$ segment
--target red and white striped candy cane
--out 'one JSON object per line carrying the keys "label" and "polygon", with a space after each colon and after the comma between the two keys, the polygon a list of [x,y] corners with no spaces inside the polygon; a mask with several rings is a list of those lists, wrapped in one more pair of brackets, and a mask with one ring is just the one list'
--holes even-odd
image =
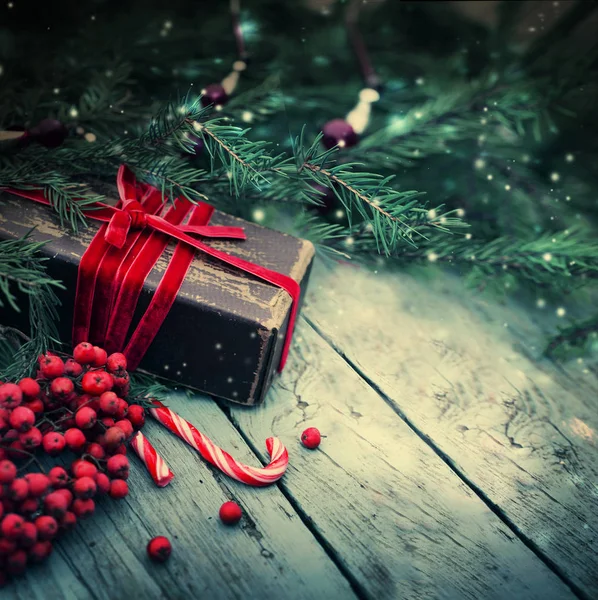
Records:
{"label": "red and white striped candy cane", "polygon": [[238,462],[230,455],[217,446],[190,423],[171,410],[160,403],[156,402],[150,410],[152,416],[171,431],[198,451],[202,457],[230,477],[248,485],[259,486],[265,486],[275,482],[283,476],[288,466],[288,452],[280,440],[274,437],[266,439],[266,446],[272,460],[265,468],[254,468]]}
{"label": "red and white striped candy cane", "polygon": [[143,434],[139,431],[132,439],[130,443],[133,449],[145,465],[157,486],[163,487],[169,484],[174,477],[174,473],[169,468],[163,459]]}

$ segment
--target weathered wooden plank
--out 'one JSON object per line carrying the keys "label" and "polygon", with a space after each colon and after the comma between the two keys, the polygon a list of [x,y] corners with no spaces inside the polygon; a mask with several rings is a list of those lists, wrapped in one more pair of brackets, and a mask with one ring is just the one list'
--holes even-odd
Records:
{"label": "weathered wooden plank", "polygon": [[562,573],[587,597],[598,597],[598,433],[598,398],[595,375],[581,363],[572,376],[565,371],[557,372],[551,362],[536,362],[546,337],[538,323],[542,311],[537,308],[533,317],[516,303],[498,304],[467,289],[459,279],[444,274],[428,281],[405,274],[379,274],[340,266],[333,271],[320,270],[309,295],[308,318],[355,367],[378,386],[399,412],[448,457],[464,476],[504,512],[518,530],[555,564]]}
{"label": "weathered wooden plank", "polygon": [[[258,490],[233,481],[213,470],[189,447],[156,423],[149,422],[144,431],[175,473],[177,478],[165,489],[156,488],[135,458],[130,478],[131,494],[125,501],[101,501],[96,515],[63,539],[59,552],[66,560],[54,556],[42,569],[32,569],[26,579],[18,581],[2,591],[2,598],[90,598],[105,600],[177,598],[306,598],[325,597],[342,599],[355,597],[349,584],[304,524],[276,486]],[[187,398],[184,394],[174,394],[168,401],[169,405],[241,460],[258,465],[258,461],[219,407],[206,397]],[[165,565],[154,565],[146,556],[146,543],[155,535],[167,535],[173,543],[173,555]],[[243,508],[246,516],[239,527],[229,528],[218,521],[218,509],[228,499],[235,499]]]}
{"label": "weathered wooden plank", "polygon": [[[263,439],[272,433],[280,437],[290,450],[290,467],[281,484],[299,509],[308,517],[315,531],[332,549],[340,566],[351,574],[363,597],[380,599],[439,598],[465,599],[520,598],[573,598],[569,590],[396,414],[374,390],[336,354],[331,355],[329,345],[305,323],[300,324],[289,365],[263,405],[252,409],[229,406],[233,419],[257,450],[262,451]],[[318,450],[310,451],[300,445],[299,436],[307,426],[317,426],[326,437]]]}

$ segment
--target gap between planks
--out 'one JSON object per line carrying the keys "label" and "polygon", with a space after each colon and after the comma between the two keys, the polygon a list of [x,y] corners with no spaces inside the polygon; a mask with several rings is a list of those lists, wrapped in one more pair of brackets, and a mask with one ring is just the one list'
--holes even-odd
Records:
{"label": "gap between planks", "polygon": [[[310,327],[337,355],[341,357],[350,368],[374,390],[397,415],[455,474],[513,533],[516,537],[544,563],[547,567],[567,585],[574,595],[582,600],[593,600],[574,583],[552,559],[541,550],[535,542],[527,537],[497,504],[492,501],[457,465],[447,454],[434,443],[432,439],[417,427],[404,413],[396,403],[337,346],[332,339],[323,332],[309,317],[302,315],[302,318]],[[360,588],[355,588],[354,579],[343,566],[332,548],[327,548],[328,544],[311,524],[308,517],[279,482],[279,486],[282,492],[323,548],[350,583],[356,593],[363,593],[356,581],[355,584]],[[228,411],[221,407],[233,425],[253,451],[259,456],[259,452],[234,420]]]}

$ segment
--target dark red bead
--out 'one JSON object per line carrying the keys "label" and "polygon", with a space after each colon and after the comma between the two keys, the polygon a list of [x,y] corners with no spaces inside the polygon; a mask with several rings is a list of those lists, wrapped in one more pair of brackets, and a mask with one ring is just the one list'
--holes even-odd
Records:
{"label": "dark red bead", "polygon": [[215,84],[211,84],[206,87],[202,96],[201,100],[204,107],[212,105],[220,106],[226,104],[229,98],[223,86],[219,83]]}
{"label": "dark red bead", "polygon": [[323,144],[328,150],[340,144],[343,147],[348,147],[356,145],[358,141],[358,137],[353,128],[348,122],[343,119],[334,119],[325,124],[322,129],[323,136],[322,141]]}
{"label": "dark red bead", "polygon": [[53,119],[44,119],[27,131],[27,137],[47,147],[52,148],[60,146],[66,138],[68,134],[68,131],[64,124],[57,120]]}

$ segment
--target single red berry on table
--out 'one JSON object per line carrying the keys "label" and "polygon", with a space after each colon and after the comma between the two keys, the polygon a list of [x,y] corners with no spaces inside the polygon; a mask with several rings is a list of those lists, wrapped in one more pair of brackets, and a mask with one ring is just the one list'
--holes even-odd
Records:
{"label": "single red berry on table", "polygon": [[96,355],[93,345],[87,342],[82,342],[75,347],[73,351],[73,357],[75,361],[81,365],[86,365],[91,364],[94,362]]}
{"label": "single red berry on table", "polygon": [[67,471],[63,467],[58,466],[51,468],[48,474],[52,487],[56,488],[60,488],[64,487],[68,484],[69,478]]}
{"label": "single red berry on table", "polygon": [[28,554],[29,557],[32,562],[41,562],[47,558],[51,554],[53,547],[51,541],[38,541],[29,549]]}
{"label": "single red berry on table", "polygon": [[61,433],[57,432],[49,432],[43,436],[42,441],[42,445],[45,452],[51,455],[55,455],[60,453],[65,447],[66,443],[64,437]]}
{"label": "single red berry on table", "polygon": [[233,525],[239,522],[242,516],[242,511],[239,505],[233,501],[229,501],[224,503],[221,507],[219,511],[219,516],[222,522],[228,525]]}
{"label": "single red berry on table", "polygon": [[51,482],[50,478],[46,475],[42,473],[27,473],[24,477],[28,484],[29,488],[29,495],[35,498],[43,496],[50,486]]}
{"label": "single red berry on table", "polygon": [[303,431],[301,438],[301,442],[306,448],[313,449],[317,448],[319,446],[321,439],[321,435],[318,429],[314,427],[310,427]]}
{"label": "single red berry on table", "polygon": [[21,388],[17,385],[13,383],[7,383],[0,385],[0,407],[11,409],[16,408],[22,402],[23,394]]}
{"label": "single red berry on table", "polygon": [[77,518],[75,514],[71,511],[67,511],[63,517],[60,522],[60,528],[66,531],[72,530],[75,526],[77,522]]}
{"label": "single red berry on table", "polygon": [[98,472],[95,477],[96,486],[97,488],[97,492],[101,494],[107,494],[110,490],[110,480],[105,473]]}
{"label": "single red berry on table", "polygon": [[56,534],[58,530],[58,524],[55,518],[47,515],[43,515],[38,517],[35,521],[35,526],[37,530],[39,540],[51,540]]}
{"label": "single red berry on table", "polygon": [[66,431],[64,435],[65,442],[68,448],[75,452],[81,452],[87,443],[86,437],[85,436],[81,429],[75,428],[71,428]]}
{"label": "single red berry on table", "polygon": [[0,484],[10,484],[16,477],[17,473],[17,469],[15,463],[7,459],[0,461]]}
{"label": "single red berry on table", "polygon": [[106,446],[109,448],[115,448],[122,444],[126,438],[125,433],[123,430],[115,425],[115,426],[108,429],[104,435],[105,439]]}
{"label": "single red berry on table", "polygon": [[139,405],[129,405],[127,417],[133,426],[136,431],[142,428],[145,422],[145,411],[143,407]]}
{"label": "single red berry on table", "polygon": [[112,477],[120,479],[127,479],[129,474],[129,462],[127,457],[121,454],[117,454],[109,458],[107,462],[107,468],[108,474]]}
{"label": "single red berry on table", "polygon": [[7,572],[14,575],[21,574],[25,570],[27,562],[27,553],[23,550],[17,550],[6,558],[6,568]]}
{"label": "single red berry on table", "polygon": [[83,407],[78,410],[75,415],[75,421],[77,426],[81,429],[88,429],[94,426],[97,420],[97,414],[92,408],[88,407]]}
{"label": "single red berry on table", "polygon": [[101,367],[105,365],[108,357],[107,352],[103,349],[97,346],[94,346],[94,359],[92,363],[93,367]]}
{"label": "single red berry on table", "polygon": [[30,400],[36,398],[40,393],[41,389],[39,383],[35,379],[27,377],[20,380],[18,384],[21,390],[24,397]]}
{"label": "single red berry on table", "polygon": [[66,377],[58,377],[53,380],[50,386],[50,390],[54,398],[59,400],[64,401],[68,400],[74,391],[74,383],[70,378]]}
{"label": "single red berry on table", "polygon": [[37,541],[38,536],[38,532],[36,527],[34,523],[26,521],[23,526],[21,536],[19,540],[19,545],[25,548],[29,548],[34,545]]}
{"label": "single red berry on table", "polygon": [[10,426],[20,432],[25,432],[31,429],[35,422],[35,413],[30,409],[23,406],[17,406],[12,412],[9,419]]}
{"label": "single red berry on table", "polygon": [[64,375],[65,367],[64,363],[60,357],[53,355],[45,354],[39,360],[41,375],[47,379],[53,379]]}
{"label": "single red berry on table", "polygon": [[74,477],[78,479],[84,477],[95,477],[98,471],[97,467],[89,461],[85,460],[75,460],[72,465],[72,470]]}
{"label": "single red berry on table", "polygon": [[5,515],[0,526],[0,531],[3,537],[11,541],[17,541],[20,537],[25,520],[19,515],[12,513],[10,513]]}
{"label": "single red berry on table", "polygon": [[150,540],[147,546],[147,552],[149,557],[156,562],[165,562],[171,554],[172,548],[170,541],[165,536],[157,536]]}
{"label": "single red berry on table", "polygon": [[127,496],[129,491],[127,482],[122,479],[115,479],[110,482],[110,487],[109,494],[112,498],[117,499],[121,499]]}
{"label": "single red berry on table", "polygon": [[75,378],[81,375],[83,371],[83,368],[81,364],[75,360],[70,358],[65,361],[65,373],[70,376]]}
{"label": "single red berry on table", "polygon": [[115,392],[109,391],[102,394],[99,399],[99,406],[101,411],[107,415],[114,415],[118,412],[119,406],[119,399]]}
{"label": "single red berry on table", "polygon": [[114,373],[125,371],[127,367],[127,360],[124,354],[120,353],[112,353],[108,358],[106,362],[106,366],[109,372]]}
{"label": "single red berry on table", "polygon": [[29,491],[29,486],[27,482],[24,478],[15,478],[8,488],[8,497],[12,500],[16,502],[20,502],[28,497]]}
{"label": "single red berry on table", "polygon": [[115,423],[115,427],[121,429],[125,435],[125,439],[128,439],[132,435],[134,431],[133,426],[130,420],[127,418],[119,420]]}
{"label": "single red berry on table", "polygon": [[85,518],[90,516],[94,513],[95,509],[95,502],[91,499],[82,499],[78,498],[73,501],[72,506],[72,511],[76,516],[78,518]]}
{"label": "single red berry on table", "polygon": [[97,488],[96,483],[94,479],[90,477],[83,477],[76,480],[73,485],[73,492],[76,497],[82,499],[87,499],[91,498],[96,495]]}
{"label": "single red berry on table", "polygon": [[98,443],[93,442],[93,443],[88,444],[85,450],[86,454],[88,454],[97,460],[101,460],[105,458],[106,453],[103,447]]}
{"label": "single red berry on table", "polygon": [[46,512],[50,515],[56,518],[61,518],[66,511],[69,505],[67,498],[61,492],[69,490],[62,489],[49,493],[44,499],[44,507]]}
{"label": "single red berry on table", "polygon": [[113,382],[111,375],[101,369],[96,371],[89,371],[82,377],[81,385],[85,393],[95,396],[99,396],[112,388]]}
{"label": "single red berry on table", "polygon": [[26,432],[20,434],[19,439],[20,442],[26,450],[30,451],[33,450],[41,445],[43,437],[41,431],[37,427],[33,427],[33,428]]}

